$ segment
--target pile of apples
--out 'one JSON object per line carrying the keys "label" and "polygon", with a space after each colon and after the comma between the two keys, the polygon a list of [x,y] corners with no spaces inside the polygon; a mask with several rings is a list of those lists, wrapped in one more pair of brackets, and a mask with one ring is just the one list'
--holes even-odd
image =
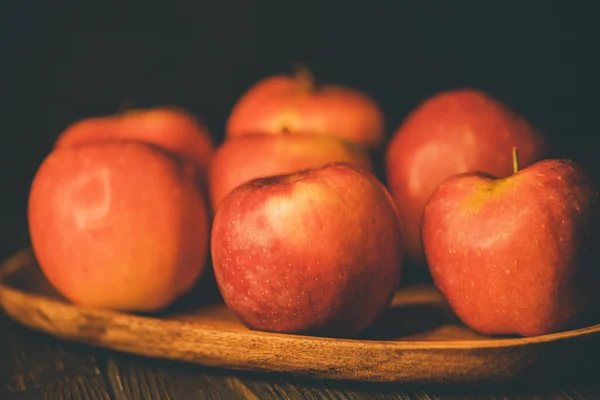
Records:
{"label": "pile of apples", "polygon": [[[63,131],[36,174],[31,186],[28,213],[31,242],[41,269],[54,287],[66,298],[78,305],[147,313],[163,309],[190,291],[210,265],[225,303],[248,328],[266,331],[348,337],[360,335],[386,310],[399,286],[404,265],[428,267],[434,282],[459,318],[473,330],[486,334],[538,335],[568,329],[598,306],[598,194],[587,172],[574,161],[552,157],[552,148],[543,134],[509,107],[480,90],[464,89],[437,93],[419,104],[388,139],[384,115],[375,101],[364,92],[339,85],[317,83],[305,69],[292,76],[279,75],[262,79],[239,98],[226,122],[225,140],[216,147],[207,129],[197,117],[180,108],[159,107],[79,120]],[[376,153],[384,154],[385,178],[375,174]]]}

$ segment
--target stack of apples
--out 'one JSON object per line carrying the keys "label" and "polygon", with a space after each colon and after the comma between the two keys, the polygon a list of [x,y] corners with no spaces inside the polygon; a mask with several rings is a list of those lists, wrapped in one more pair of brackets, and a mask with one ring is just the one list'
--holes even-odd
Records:
{"label": "stack of apples", "polygon": [[[39,169],[31,187],[29,205],[30,237],[42,271],[63,296],[81,306],[109,308],[137,312],[163,310],[193,288],[210,263],[225,304],[251,329],[276,332],[349,337],[359,336],[386,310],[399,286],[404,267],[428,269],[439,290],[464,324],[481,333],[535,335],[559,331],[575,324],[597,305],[600,276],[597,266],[598,193],[585,170],[573,161],[552,157],[550,142],[534,126],[503,103],[479,90],[463,89],[437,93],[415,108],[388,139],[384,115],[376,102],[366,93],[342,85],[321,84],[305,69],[292,76],[276,75],[259,81],[240,97],[230,113],[223,142],[216,146],[201,121],[181,109],[162,107],[82,120],[66,128]],[[385,178],[375,175],[376,153],[385,152]]]}

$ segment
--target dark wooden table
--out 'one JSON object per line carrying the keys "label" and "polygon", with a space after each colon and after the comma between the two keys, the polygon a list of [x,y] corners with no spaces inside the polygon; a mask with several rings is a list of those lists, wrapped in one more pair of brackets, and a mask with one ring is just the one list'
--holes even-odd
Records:
{"label": "dark wooden table", "polygon": [[600,399],[600,372],[597,365],[589,365],[588,373],[575,380],[563,381],[554,377],[541,384],[512,386],[504,385],[489,387],[420,387],[302,379],[288,376],[222,370],[162,360],[151,359],[113,352],[93,347],[60,341],[44,334],[32,331],[10,320],[4,313],[0,312],[0,399],[196,399],[403,399]]}

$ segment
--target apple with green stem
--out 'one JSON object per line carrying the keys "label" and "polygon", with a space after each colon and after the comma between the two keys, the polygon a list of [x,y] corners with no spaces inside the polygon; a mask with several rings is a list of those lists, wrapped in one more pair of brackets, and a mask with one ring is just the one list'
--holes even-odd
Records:
{"label": "apple with green stem", "polygon": [[489,335],[510,334],[529,336],[551,333],[566,329],[578,323],[584,315],[598,305],[598,293],[600,289],[600,270],[595,262],[598,258],[599,197],[596,187],[582,166],[568,159],[548,159],[519,170],[516,147],[513,151],[513,175],[501,179],[481,172],[469,172],[453,176],[439,185],[425,206],[422,224],[422,236],[426,258],[435,283],[459,318],[473,330]]}

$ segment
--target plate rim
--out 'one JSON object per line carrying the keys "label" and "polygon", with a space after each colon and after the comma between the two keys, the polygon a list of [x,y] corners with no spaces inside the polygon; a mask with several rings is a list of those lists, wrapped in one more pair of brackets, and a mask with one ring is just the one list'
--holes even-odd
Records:
{"label": "plate rim", "polygon": [[5,296],[31,299],[36,303],[64,310],[68,312],[83,312],[87,314],[113,318],[127,318],[138,323],[167,325],[169,328],[182,327],[190,328],[196,326],[204,332],[237,335],[256,338],[266,338],[283,339],[300,343],[308,341],[350,346],[357,345],[375,348],[387,348],[395,350],[463,349],[470,349],[511,348],[566,340],[600,333],[600,323],[570,330],[536,336],[507,338],[491,338],[472,340],[467,339],[455,340],[380,340],[324,337],[299,334],[291,334],[272,332],[265,332],[249,329],[243,332],[203,327],[201,323],[179,320],[166,317],[137,315],[125,311],[84,307],[59,299],[53,299],[37,294],[28,292],[12,287],[4,282],[6,276],[19,270],[35,260],[35,256],[31,248],[27,247],[17,251],[0,263],[0,305],[9,316],[14,317],[5,307]]}

